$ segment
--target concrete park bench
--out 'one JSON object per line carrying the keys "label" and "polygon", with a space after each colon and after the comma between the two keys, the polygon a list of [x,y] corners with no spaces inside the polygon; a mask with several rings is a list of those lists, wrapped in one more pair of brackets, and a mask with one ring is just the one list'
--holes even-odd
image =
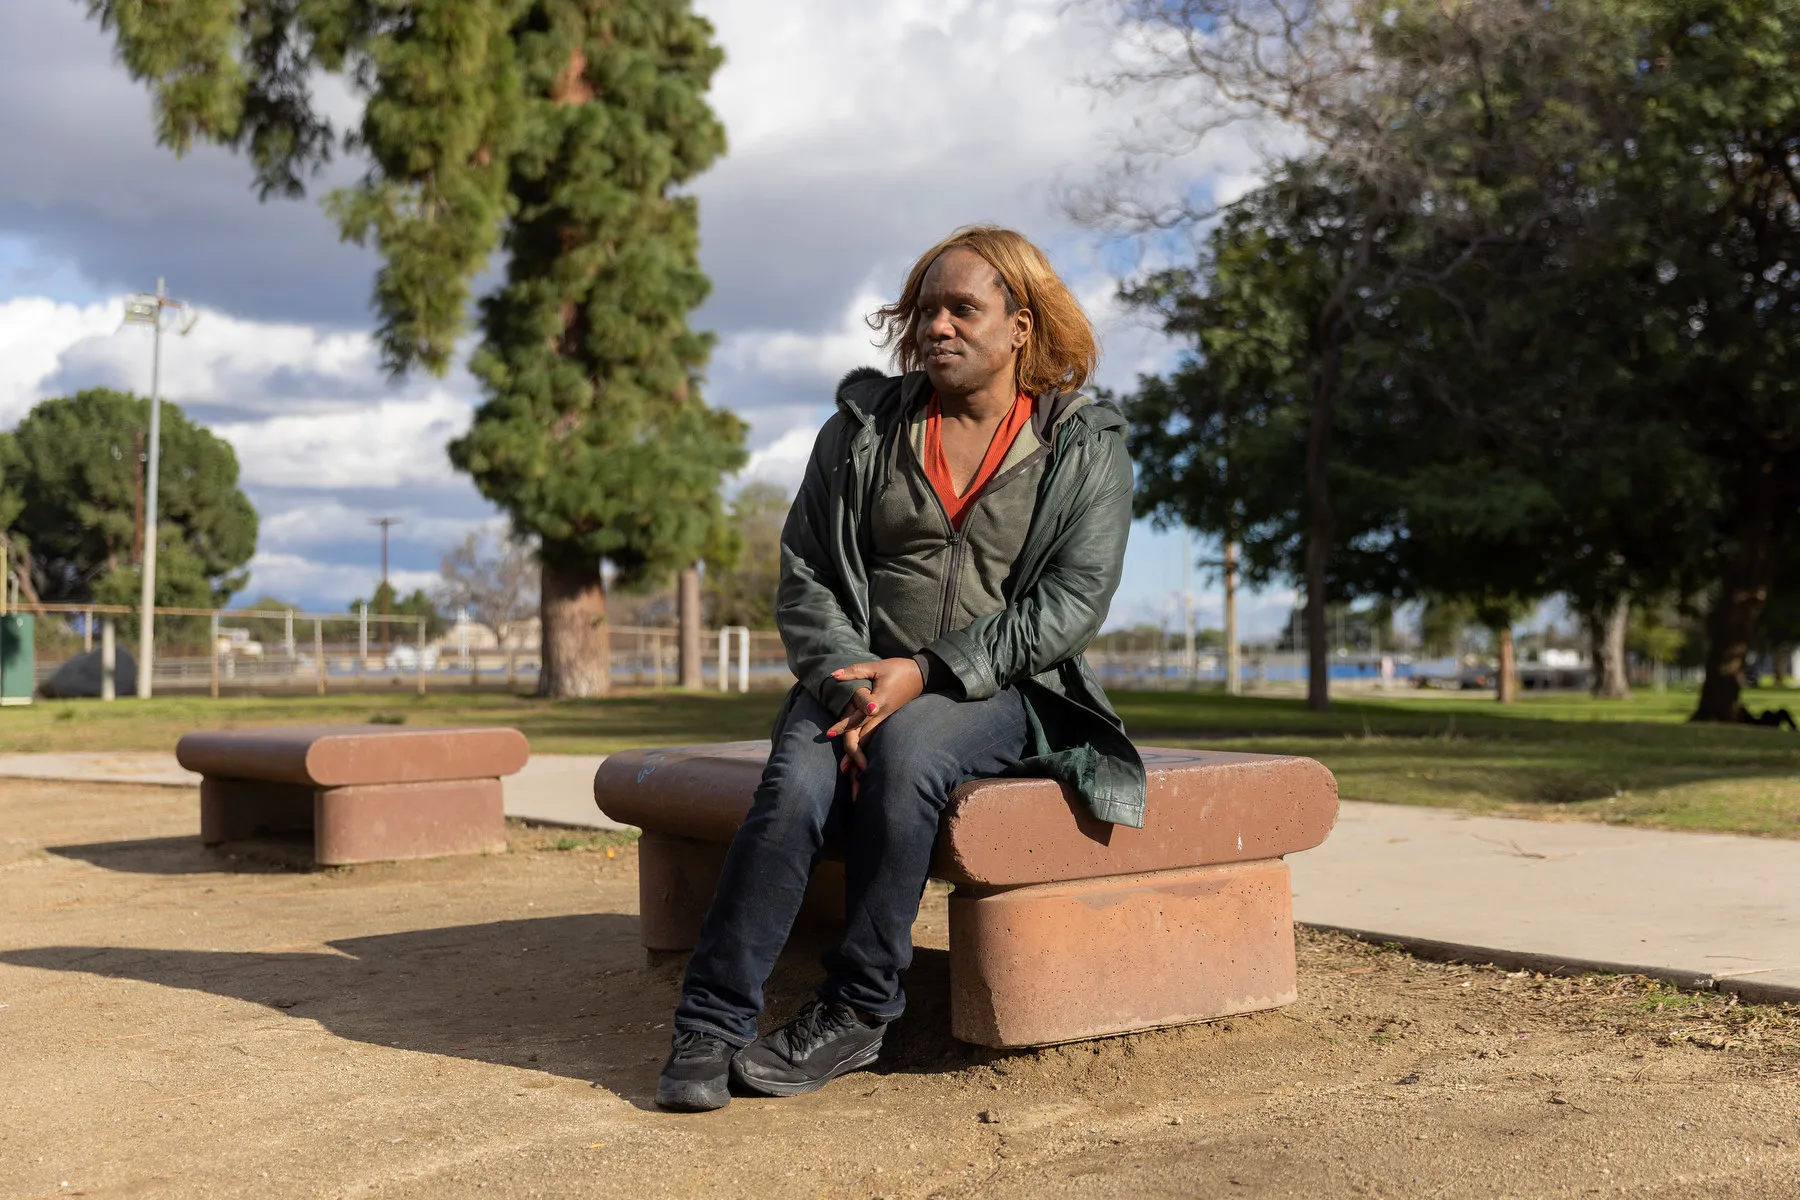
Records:
{"label": "concrete park bench", "polygon": [[[1140,830],[1097,822],[1052,780],[1007,778],[973,781],[957,790],[942,816],[932,875],[955,886],[949,902],[952,1034],[961,1040],[999,1048],[1043,1045],[1198,1021],[1286,1005],[1297,997],[1289,872],[1282,856],[1321,844],[1336,820],[1336,782],[1323,765],[1302,757],[1145,748],[1149,783],[1147,825]],[[640,827],[640,921],[645,946],[654,950],[690,950],[717,882],[727,844],[748,811],[769,747],[764,741],[616,753],[605,760],[593,781],[597,805],[609,818]],[[816,870],[801,922],[842,920],[842,864],[825,860]]]}
{"label": "concrete park bench", "polygon": [[396,728],[364,725],[260,728],[190,733],[179,740],[175,754],[183,767],[201,774],[201,837],[209,845],[268,835],[312,831],[315,862],[327,865],[501,851],[506,845],[501,777],[521,770],[530,754],[527,741],[519,731],[505,728]]}

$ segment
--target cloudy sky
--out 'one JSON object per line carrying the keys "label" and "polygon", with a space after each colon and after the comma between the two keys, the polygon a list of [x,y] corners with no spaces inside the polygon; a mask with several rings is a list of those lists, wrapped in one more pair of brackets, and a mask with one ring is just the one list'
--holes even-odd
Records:
{"label": "cloudy sky", "polygon": [[[443,444],[466,427],[478,394],[466,374],[387,381],[367,337],[373,255],[339,242],[315,200],[256,202],[243,161],[206,147],[179,161],[154,144],[148,96],[112,62],[108,40],[74,0],[40,0],[0,10],[0,428],[9,428],[39,399],[95,384],[148,391],[149,332],[120,326],[120,297],[166,276],[171,294],[197,305],[203,317],[187,338],[165,340],[163,392],[232,443],[263,526],[250,590],[332,610],[372,588],[380,557],[372,516],[397,516],[392,555],[401,588],[430,584],[443,551],[466,530],[496,521],[492,510],[448,464]],[[852,366],[881,363],[861,317],[894,292],[912,256],[959,224],[991,220],[1016,226],[1045,245],[1102,329],[1102,383],[1119,386],[1169,363],[1173,349],[1116,307],[1117,271],[1132,269],[1134,250],[1078,228],[1063,214],[1058,196],[1104,172],[1115,138],[1139,113],[1080,84],[1104,66],[1106,32],[1061,0],[697,0],[728,54],[711,97],[730,134],[731,152],[699,182],[704,263],[715,289],[694,323],[719,335],[706,396],[750,422],[752,457],[744,476],[794,485],[816,428],[829,412],[831,383]],[[1182,539],[1138,524],[1111,624],[1178,621]],[[1239,140],[1225,140],[1181,164],[1184,181],[1227,194],[1243,187],[1256,162]],[[1292,597],[1285,591],[1248,600],[1248,632],[1279,626]],[[1202,622],[1217,624],[1216,586],[1198,596]],[[354,99],[334,95],[332,108],[353,117]]]}

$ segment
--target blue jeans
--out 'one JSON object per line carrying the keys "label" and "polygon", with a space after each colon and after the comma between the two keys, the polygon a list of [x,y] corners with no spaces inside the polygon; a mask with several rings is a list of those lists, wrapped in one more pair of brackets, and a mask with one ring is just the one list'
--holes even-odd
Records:
{"label": "blue jeans", "polygon": [[730,846],[713,900],[686,972],[674,1027],[717,1034],[738,1045],[755,1040],[765,984],[790,933],[815,864],[829,839],[845,839],[845,930],[841,943],[825,955],[821,997],[890,1021],[905,1008],[899,973],[911,964],[913,925],[928,876],[941,812],[955,788],[969,779],[999,774],[1023,758],[1030,734],[1022,698],[1010,687],[983,701],[960,701],[934,692],[922,695],[887,718],[863,745],[869,763],[852,802],[848,776],[839,773],[841,742],[824,736],[838,718],[807,693],[798,693],[778,731],[750,812]]}

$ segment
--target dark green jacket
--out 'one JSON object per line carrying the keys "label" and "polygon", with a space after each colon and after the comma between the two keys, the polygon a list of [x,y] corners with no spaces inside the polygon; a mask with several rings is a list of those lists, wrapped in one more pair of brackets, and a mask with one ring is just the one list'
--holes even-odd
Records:
{"label": "dark green jacket", "polygon": [[[1125,419],[1110,406],[1084,404],[1055,426],[1050,464],[1041,478],[1033,521],[1008,584],[1005,608],[976,618],[923,647],[953,672],[966,698],[983,699],[1010,685],[1019,688],[1028,712],[1034,745],[1016,773],[1057,779],[1071,786],[1097,818],[1141,828],[1146,793],[1143,763],[1082,655],[1100,629],[1120,576],[1132,512],[1133,473],[1124,441]],[[783,532],[776,619],[798,683],[832,712],[845,712],[858,685],[830,677],[840,667],[875,659],[869,636],[867,513],[884,448],[906,432],[903,382],[914,392],[922,379],[855,372],[838,388],[838,410],[821,431]]]}

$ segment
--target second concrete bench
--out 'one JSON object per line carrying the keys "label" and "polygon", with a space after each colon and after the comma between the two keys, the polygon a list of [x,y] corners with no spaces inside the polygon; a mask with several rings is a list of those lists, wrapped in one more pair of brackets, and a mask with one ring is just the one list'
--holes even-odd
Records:
{"label": "second concrete bench", "polygon": [[396,728],[366,725],[255,728],[191,733],[180,739],[175,750],[181,766],[201,774],[201,833],[207,845],[267,835],[311,831],[316,862],[326,865],[500,851],[506,846],[501,777],[522,770],[530,751],[523,734],[510,728]]}
{"label": "second concrete bench", "polygon": [[[958,1039],[999,1048],[1041,1045],[1197,1021],[1285,1005],[1297,996],[1289,873],[1282,856],[1321,844],[1337,818],[1336,781],[1320,763],[1299,757],[1149,748],[1143,750],[1149,781],[1147,825],[1141,831],[1097,821],[1055,782],[1035,779],[990,779],[967,783],[953,795],[942,818],[932,875],[954,885],[949,907],[952,1032]],[[766,741],[617,753],[603,763],[594,781],[595,799],[607,817],[640,827],[640,908],[644,945],[659,950],[690,949],[716,884],[725,848],[746,814],[768,753]],[[816,871],[807,916],[842,916],[841,867],[828,861]]]}

